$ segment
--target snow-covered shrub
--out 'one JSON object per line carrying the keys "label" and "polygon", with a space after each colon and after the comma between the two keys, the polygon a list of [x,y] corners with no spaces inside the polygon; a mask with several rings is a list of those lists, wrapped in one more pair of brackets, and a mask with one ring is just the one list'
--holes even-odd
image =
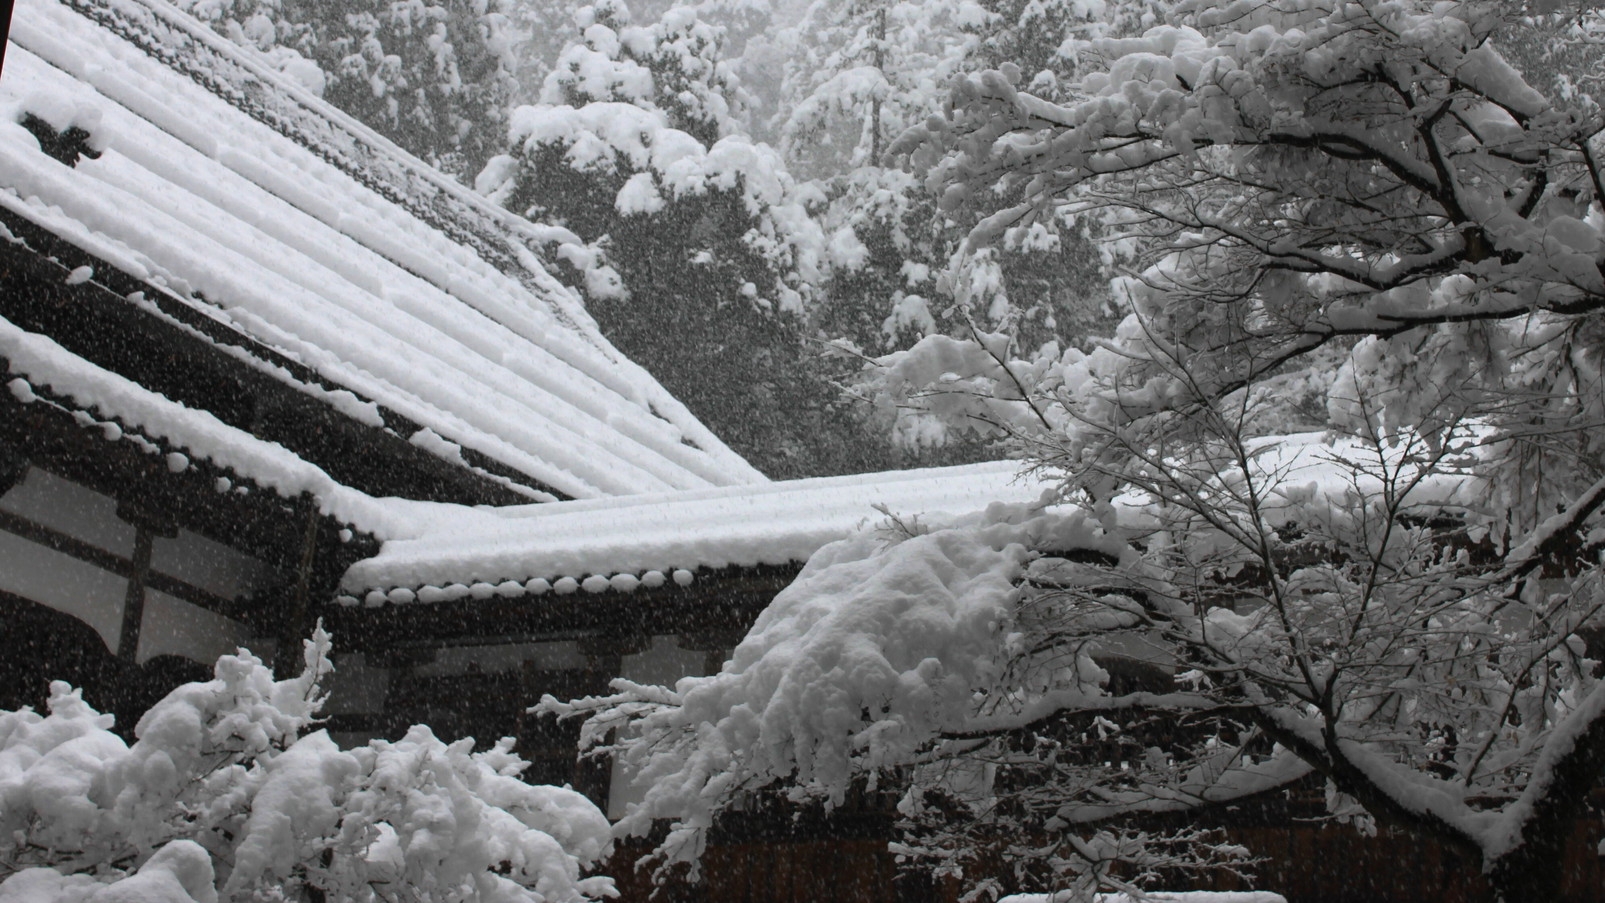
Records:
{"label": "snow-covered shrub", "polygon": [[323,700],[318,684],[329,671],[329,636],[320,629],[306,645],[306,669],[285,681],[246,651],[218,659],[213,680],[181,685],[140,718],[132,746],[111,732],[112,716],[98,713],[64,682],[53,682],[46,716],[28,709],[0,712],[0,832],[13,840],[0,851],[0,902],[90,900],[96,903],[213,903],[217,901],[333,899],[355,901],[396,899],[542,903],[595,899],[613,892],[608,878],[581,878],[581,870],[609,852],[608,824],[596,807],[573,790],[525,784],[516,777],[525,765],[506,740],[485,752],[473,753],[471,739],[447,744],[419,725],[398,742],[376,740],[353,750],[340,750],[314,720]]}

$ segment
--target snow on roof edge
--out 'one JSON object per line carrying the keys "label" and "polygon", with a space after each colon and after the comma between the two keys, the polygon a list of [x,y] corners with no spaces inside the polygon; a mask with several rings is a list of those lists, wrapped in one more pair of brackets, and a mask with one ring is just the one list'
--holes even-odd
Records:
{"label": "snow on roof edge", "polygon": [[[893,516],[908,521],[938,521],[982,512],[994,504],[1053,504],[1057,479],[1014,460],[970,465],[774,482],[763,486],[717,488],[433,515],[417,512],[418,534],[387,541],[376,556],[353,564],[341,580],[347,604],[477,599],[585,591],[595,593],[661,586],[668,575],[685,587],[699,570],[803,563],[822,546]],[[1363,456],[1398,457],[1399,449],[1369,447],[1359,440],[1320,432],[1267,437],[1253,456],[1255,469],[1272,484],[1263,515],[1274,523],[1290,522],[1317,495],[1336,508],[1364,503],[1371,491]],[[1466,510],[1479,489],[1472,475],[1452,468],[1429,474],[1412,485],[1409,503],[1444,510]],[[1135,492],[1116,500],[1121,523],[1139,532],[1154,528],[1152,500]]]}
{"label": "snow on roof edge", "polygon": [[[359,491],[340,484],[320,468],[283,447],[226,424],[207,411],[185,406],[75,355],[46,336],[27,331],[0,316],[0,360],[5,360],[5,390],[22,403],[42,402],[41,393],[72,401],[74,411],[99,413],[107,439],[143,442],[153,454],[159,450],[146,436],[188,453],[186,457],[203,459],[290,499],[307,493],[317,500],[320,512],[379,538],[407,534],[407,528],[394,520],[394,509]],[[189,461],[169,457],[168,466],[176,472],[188,468]],[[104,427],[116,420],[117,430]]]}
{"label": "snow on roof edge", "polygon": [[634,591],[638,586],[657,587],[670,578],[683,587],[691,583],[696,572],[732,567],[782,566],[804,563],[818,548],[892,515],[910,521],[976,514],[995,503],[1034,504],[1047,498],[1053,483],[1012,460],[978,464],[773,482],[757,486],[704,489],[600,500],[594,499],[496,509],[411,509],[410,520],[421,525],[416,536],[388,541],[377,556],[354,564],[342,578],[345,603],[428,602],[574,592]]}
{"label": "snow on roof edge", "polygon": [[[498,325],[523,337],[597,385],[640,410],[616,427],[653,459],[651,477],[675,486],[681,479],[716,484],[760,482],[768,479],[718,439],[643,368],[623,356],[606,341],[574,294],[541,265],[538,253],[520,238],[539,238],[540,227],[500,207],[435,170],[200,23],[163,0],[66,0],[34,8],[36,14],[50,7],[83,20],[139,50],[178,77],[215,96],[237,113],[316,155],[353,182],[375,191],[400,213],[523,286],[512,307],[481,291],[459,294],[453,281],[415,273]],[[478,450],[517,472],[541,479],[523,464],[479,443],[478,433],[447,437]],[[690,444],[683,446],[656,436],[645,421],[658,421]],[[552,316],[551,326],[538,322],[535,336],[525,335],[526,308],[540,317]],[[14,25],[12,39],[40,30],[26,16]],[[516,448],[521,441],[494,433],[497,442]],[[564,338],[553,342],[543,336],[555,326]],[[387,247],[369,245],[368,251],[389,257]],[[279,197],[295,207],[295,197]]]}

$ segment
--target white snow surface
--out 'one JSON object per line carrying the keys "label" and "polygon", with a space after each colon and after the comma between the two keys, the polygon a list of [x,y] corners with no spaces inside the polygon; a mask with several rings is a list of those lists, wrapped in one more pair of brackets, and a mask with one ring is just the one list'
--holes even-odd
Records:
{"label": "white snow surface", "polygon": [[193,840],[176,840],[161,848],[131,876],[111,884],[103,884],[84,874],[64,874],[52,868],[38,867],[21,870],[0,884],[0,903],[218,903],[214,874],[209,854]]}
{"label": "white snow surface", "polygon": [[378,500],[338,483],[324,471],[277,444],[264,441],[223,422],[208,412],[187,407],[82,359],[45,336],[27,331],[0,317],[0,358],[7,362],[7,372],[0,374],[15,399],[30,404],[56,404],[75,413],[87,427],[101,420],[104,441],[128,441],[153,454],[161,453],[163,445],[185,449],[189,454],[169,453],[169,469],[186,470],[190,458],[208,461],[291,498],[304,492],[315,496],[323,512],[381,537],[407,534],[413,520],[409,503],[396,499]]}
{"label": "white snow surface", "polygon": [[[859,527],[886,520],[878,505],[907,523],[978,513],[994,502],[1033,503],[1051,484],[1011,460],[973,465],[776,482],[760,486],[655,494],[619,499],[551,503],[495,509],[419,509],[431,522],[417,538],[387,542],[378,556],[354,565],[344,578],[347,592],[426,586],[417,597],[427,602],[457,597],[476,585],[495,585],[502,594],[541,593],[565,576],[640,574],[644,585],[657,585],[674,570],[800,562]],[[630,581],[609,581],[595,589],[622,589]],[[462,590],[445,595],[432,590],[454,584]]]}
{"label": "white snow surface", "polygon": [[1009,461],[941,468],[799,480],[624,497],[488,508],[372,497],[337,482],[324,471],[284,448],[223,423],[210,413],[185,406],[82,359],[49,339],[0,318],[0,355],[9,369],[0,378],[15,398],[29,404],[56,404],[76,413],[85,426],[99,424],[104,441],[129,441],[154,454],[178,455],[231,471],[288,497],[311,493],[323,512],[385,541],[379,556],[355,564],[342,581],[347,592],[367,593],[369,604],[571,592],[632,591],[641,586],[689,585],[695,569],[802,562],[826,544],[893,514],[909,525],[980,512],[993,502],[1032,503],[1052,488],[1050,481]]}
{"label": "white snow surface", "polygon": [[[668,574],[712,568],[801,563],[825,545],[893,515],[908,523],[932,524],[983,511],[990,503],[1035,503],[1057,487],[1051,475],[1026,471],[1019,461],[774,482],[764,485],[482,509],[384,501],[380,506],[390,533],[379,555],[355,565],[346,573],[342,588],[372,605],[413,600],[429,602],[573,591],[559,581],[568,577],[588,593],[660,585]],[[1257,443],[1251,467],[1270,494],[1265,515],[1277,522],[1298,517],[1328,520],[1349,517],[1382,491],[1355,472],[1382,459],[1398,470],[1401,451],[1317,432],[1264,438]],[[1480,485],[1457,474],[1444,472],[1419,481],[1407,496],[1416,505],[1451,509],[1473,503]],[[1118,499],[1118,518],[1126,526],[1141,529],[1154,515],[1149,499],[1133,492]]]}
{"label": "white snow surface", "polygon": [[[609,854],[608,822],[597,808],[572,789],[527,784],[516,776],[527,764],[511,752],[511,738],[477,753],[472,738],[447,744],[419,725],[396,743],[380,740],[342,751],[323,730],[310,731],[323,699],[317,681],[328,672],[329,635],[319,632],[306,645],[307,668],[300,676],[282,681],[246,650],[218,659],[213,679],[179,686],[140,717],[132,746],[110,731],[114,718],[97,712],[66,682],[52,682],[48,713],[0,710],[0,827],[19,846],[44,852],[27,860],[56,866],[20,870],[0,881],[0,903],[211,903],[282,898],[281,888],[310,861],[322,862],[320,880],[332,899],[369,899],[371,886],[405,886],[413,899],[575,903],[613,894],[610,878],[581,878],[581,869]],[[227,864],[225,875],[214,873],[214,860]]]}
{"label": "white snow surface", "polygon": [[[622,762],[643,796],[614,827],[617,836],[646,834],[663,818],[676,819],[659,848],[671,861],[699,856],[717,814],[739,797],[777,781],[794,781],[799,793],[839,806],[856,779],[919,762],[939,735],[972,726],[980,688],[994,686],[1019,634],[1012,628],[1020,578],[1035,549],[1092,549],[1112,554],[1119,548],[1087,514],[994,503],[984,511],[925,529],[864,529],[815,553],[793,583],[775,597],[715,676],[681,678],[671,689],[613,680],[614,702],[648,702],[626,728],[607,715],[585,727],[593,735],[619,725],[626,733]],[[548,696],[540,709],[564,714],[575,709]],[[589,708],[598,699],[571,704]]]}
{"label": "white snow surface", "polygon": [[[343,171],[57,0],[23,0],[17,4],[0,92],[0,204],[257,341],[313,368],[324,378],[417,423],[446,441],[427,448],[470,448],[569,497],[589,498],[764,482],[762,475],[728,449],[645,372],[610,346],[570,296],[525,249],[509,239],[510,249],[529,271],[515,279]],[[103,155],[70,168],[47,156],[18,121],[32,109],[72,108],[76,120],[96,124],[90,140]],[[159,0],[120,0],[146,7],[220,52],[242,54]],[[262,78],[333,122],[345,118],[270,70],[244,58]]]}
{"label": "white snow surface", "polygon": [[[825,545],[894,516],[913,530],[983,511],[992,503],[1031,504],[1051,497],[1056,485],[1051,475],[1026,471],[1015,461],[786,481],[754,485],[490,508],[372,497],[335,481],[327,473],[284,448],[227,425],[206,411],[186,407],[78,357],[52,341],[0,318],[0,359],[7,361],[6,390],[25,404],[61,404],[88,426],[99,424],[104,441],[131,441],[153,455],[166,452],[170,468],[205,460],[289,497],[311,493],[323,512],[385,541],[378,556],[357,563],[343,576],[344,602],[447,602],[462,599],[632,590],[693,583],[695,570],[804,562]],[[1319,433],[1266,439],[1266,451],[1255,459],[1286,511],[1327,518],[1341,517],[1377,489],[1355,482],[1348,461],[1386,453],[1348,440],[1325,441]],[[1411,496],[1426,506],[1467,505],[1478,489],[1475,482],[1442,475],[1418,485]],[[1119,520],[1135,527],[1151,515],[1142,498],[1123,497]]]}
{"label": "white snow surface", "polygon": [[573,592],[582,587],[591,592],[691,584],[694,569],[802,562],[823,546],[891,514],[910,524],[978,512],[994,502],[1036,502],[1052,484],[1011,461],[598,499],[489,508],[373,497],[344,485],[289,450],[221,422],[211,413],[185,406],[82,359],[51,340],[0,318],[0,358],[8,363],[0,378],[14,398],[30,404],[56,404],[75,413],[86,426],[100,424],[103,440],[132,442],[151,454],[177,455],[223,468],[288,497],[311,493],[323,512],[385,541],[379,556],[355,564],[342,581],[347,592],[370,592],[369,604]]}

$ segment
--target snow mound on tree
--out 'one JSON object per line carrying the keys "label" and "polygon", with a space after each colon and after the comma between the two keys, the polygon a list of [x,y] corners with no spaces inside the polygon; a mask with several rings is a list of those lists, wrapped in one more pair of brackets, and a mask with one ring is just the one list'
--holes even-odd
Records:
{"label": "snow mound on tree", "polygon": [[[1116,555],[1119,549],[1084,512],[1049,513],[1036,506],[995,504],[983,513],[932,529],[913,520],[865,530],[818,551],[794,583],[774,599],[717,676],[683,678],[673,690],[643,687],[621,679],[612,684],[623,695],[655,700],[663,708],[638,722],[639,735],[675,744],[681,754],[669,754],[650,741],[631,746],[625,760],[646,796],[617,827],[622,831],[646,832],[656,817],[679,817],[666,845],[677,857],[695,858],[716,812],[734,796],[794,775],[801,793],[840,804],[855,775],[913,762],[918,750],[941,731],[966,725],[976,712],[976,691],[997,677],[999,643],[1008,644],[1018,583],[1036,549],[1093,549]],[[541,705],[559,713],[574,709],[548,697]],[[608,731],[614,725],[592,721],[586,731]]]}
{"label": "snow mound on tree", "polygon": [[[777,150],[739,135],[725,136],[708,145],[686,131],[673,127],[665,112],[620,101],[597,101],[580,106],[544,105],[518,107],[510,116],[509,145],[529,159],[545,147],[562,149],[564,163],[576,172],[629,175],[616,197],[615,206],[621,214],[657,213],[666,203],[722,192],[734,193],[757,222],[746,240],[753,249],[794,271],[799,286],[804,287],[823,278],[824,235],[807,210],[811,190],[791,179]],[[505,202],[517,185],[518,163],[511,155],[493,158],[476,181],[476,188],[498,202]],[[802,300],[795,287],[759,288],[784,310],[799,311]]]}
{"label": "snow mound on tree", "polygon": [[176,840],[161,848],[133,874],[109,884],[103,884],[84,874],[64,875],[54,869],[39,867],[22,870],[0,884],[0,903],[215,903],[219,901],[210,854],[192,840]]}

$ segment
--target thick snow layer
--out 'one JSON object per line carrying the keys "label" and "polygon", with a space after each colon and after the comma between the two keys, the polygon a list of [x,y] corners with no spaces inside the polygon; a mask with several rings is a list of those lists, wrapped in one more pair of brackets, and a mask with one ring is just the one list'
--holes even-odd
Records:
{"label": "thick snow layer", "polygon": [[291,499],[304,492],[316,497],[323,512],[379,536],[408,535],[410,509],[391,500],[381,501],[339,484],[326,473],[278,444],[264,441],[220,421],[210,413],[185,406],[82,359],[45,336],[29,332],[0,317],[0,356],[8,365],[0,378],[15,399],[27,404],[57,404],[76,413],[85,427],[100,423],[104,441],[132,442],[151,454],[162,454],[164,448],[182,448],[184,452],[166,452],[168,469],[181,473],[197,458],[226,469]]}
{"label": "thick snow layer", "polygon": [[32,404],[59,404],[78,413],[87,427],[99,424],[105,441],[132,442],[149,452],[225,468],[288,497],[310,492],[326,513],[386,541],[380,555],[355,565],[343,581],[348,592],[366,593],[367,604],[450,601],[465,598],[620,591],[692,584],[694,568],[798,562],[862,525],[896,515],[911,527],[923,518],[979,512],[993,502],[1033,502],[1049,487],[1042,479],[1022,475],[1016,462],[849,476],[491,509],[372,497],[345,486],[286,449],[225,424],[207,412],[189,408],[83,360],[47,338],[0,319],[0,355],[9,365],[0,378],[15,399]]}
{"label": "thick snow layer", "polygon": [[[993,504],[984,511],[935,526],[861,530],[820,550],[763,612],[716,676],[681,678],[672,690],[614,680],[615,700],[651,700],[628,730],[623,762],[644,797],[616,826],[617,834],[644,834],[667,816],[677,820],[659,849],[674,859],[698,856],[716,815],[738,795],[792,779],[810,796],[839,805],[856,780],[919,762],[940,734],[971,727],[980,688],[995,686],[1018,634],[1011,626],[1019,581],[1034,549],[1085,549],[1111,552],[1118,547],[1084,511],[1045,512],[1032,505]],[[572,710],[548,696],[540,708],[560,714]],[[590,708],[598,699],[573,704]]]}
{"label": "thick snow layer", "polygon": [[[581,498],[761,482],[762,476],[727,449],[643,370],[612,349],[528,251],[509,240],[509,249],[528,271],[516,279],[322,158],[56,0],[25,0],[17,5],[0,93],[0,204],[193,305],[247,336],[313,368],[323,377],[441,436],[440,450],[472,449],[562,493]],[[46,155],[18,121],[32,109],[72,108],[78,120],[96,123],[92,139],[103,155],[70,168]],[[217,53],[239,53],[160,3],[159,15]],[[264,68],[259,77],[270,88],[301,96]],[[334,121],[339,114],[306,97],[304,105]]]}
{"label": "thick snow layer", "polygon": [[[111,732],[112,716],[98,713],[64,682],[52,682],[47,716],[28,709],[0,712],[0,828],[37,868],[20,870],[0,882],[0,903],[183,903],[283,899],[285,887],[311,871],[330,899],[373,899],[372,887],[406,887],[410,899],[577,903],[614,895],[610,878],[581,878],[581,871],[610,852],[609,824],[597,808],[572,789],[530,785],[516,777],[528,764],[513,753],[510,737],[478,753],[471,738],[447,744],[419,725],[401,739],[341,750],[323,730],[310,731],[322,702],[318,681],[329,673],[330,637],[320,630],[306,646],[306,671],[282,681],[246,650],[218,659],[212,680],[183,684],[154,705],[135,726],[132,746]],[[213,862],[227,863],[220,877]]]}
{"label": "thick snow layer", "polygon": [[[14,399],[25,404],[55,405],[70,412],[84,428],[97,427],[104,442],[130,442],[146,453],[163,456],[168,469],[179,473],[202,461],[288,498],[310,493],[322,512],[382,540],[411,540],[501,522],[492,509],[391,498],[376,498],[343,485],[320,468],[283,447],[226,424],[211,413],[186,406],[79,357],[46,336],[28,332],[0,316],[0,359],[6,363],[0,381]],[[218,477],[217,492],[247,491],[227,477]],[[543,507],[536,505],[502,510],[517,512]]]}
{"label": "thick snow layer", "polygon": [[877,505],[911,525],[917,519],[979,512],[994,502],[1036,502],[1049,485],[1035,476],[1022,476],[1017,461],[780,482],[759,486],[648,495],[623,499],[566,502],[489,510],[418,507],[416,519],[430,521],[417,539],[389,541],[377,557],[357,564],[346,575],[344,585],[348,592],[424,587],[414,595],[421,601],[444,601],[470,594],[477,585],[498,593],[510,581],[519,581],[502,594],[562,592],[561,578],[616,577],[579,584],[590,591],[634,589],[636,583],[615,575],[627,575],[650,587],[671,579],[682,585],[691,581],[688,569],[802,562],[827,543],[840,539],[859,526],[886,518]]}
{"label": "thick snow layer", "polygon": [[[1019,462],[1006,462],[779,482],[762,485],[508,507],[491,511],[384,500],[391,537],[377,557],[355,564],[343,581],[348,603],[429,602],[574,591],[632,590],[638,585],[657,586],[670,576],[684,586],[694,569],[805,562],[817,549],[891,513],[906,521],[977,513],[993,502],[1035,502],[1054,485],[1040,474],[1022,474]],[[1382,460],[1400,471],[1402,451],[1309,433],[1262,439],[1254,451],[1250,469],[1269,492],[1264,514],[1273,522],[1314,516],[1327,521],[1350,517],[1383,490],[1355,473]],[[1451,472],[1416,482],[1407,498],[1417,505],[1451,507],[1473,504],[1478,485]],[[1120,522],[1138,529],[1154,517],[1150,501],[1134,493],[1118,500]],[[1220,461],[1221,479],[1230,484],[1234,473],[1231,459]]]}
{"label": "thick snow layer", "polygon": [[214,871],[208,853],[196,842],[187,839],[173,841],[160,849],[131,876],[111,884],[103,884],[84,874],[67,875],[50,868],[34,868],[22,870],[0,883],[0,903],[217,903],[218,897],[214,884]]}

